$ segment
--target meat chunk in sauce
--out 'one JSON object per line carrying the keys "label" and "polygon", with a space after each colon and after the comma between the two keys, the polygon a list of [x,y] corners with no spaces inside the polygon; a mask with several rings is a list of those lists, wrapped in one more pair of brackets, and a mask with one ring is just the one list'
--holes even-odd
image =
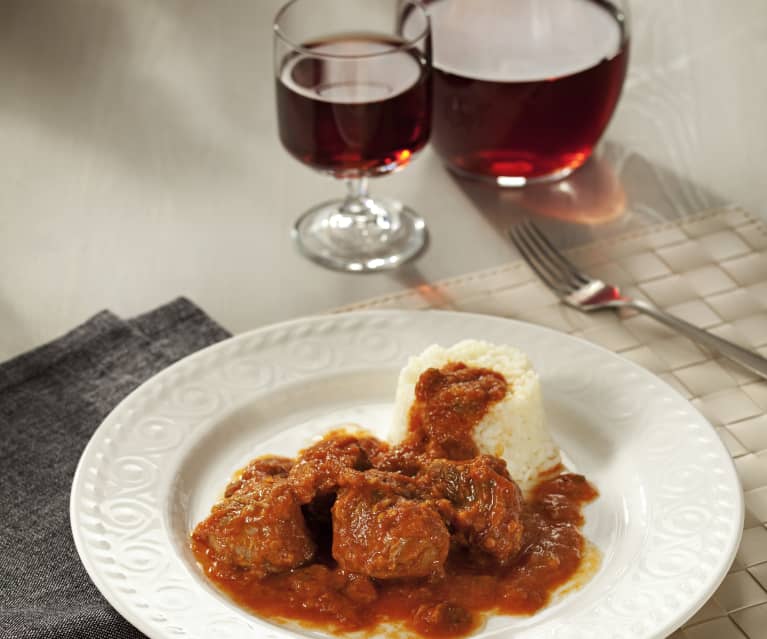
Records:
{"label": "meat chunk in sauce", "polygon": [[284,476],[253,473],[244,481],[240,479],[238,484],[223,501],[214,506],[210,515],[197,526],[192,535],[193,542],[212,562],[211,568],[224,578],[246,573],[249,577],[259,578],[303,565],[313,558],[315,551],[315,544],[309,533],[298,500]]}
{"label": "meat chunk in sauce", "polygon": [[336,431],[331,433],[314,445],[302,451],[289,474],[289,480],[301,504],[307,504],[317,497],[326,496],[337,491],[339,478],[344,471],[348,469],[363,471],[372,467],[371,458],[379,453],[386,447],[384,443],[372,437],[359,437],[346,432]]}
{"label": "meat chunk in sauce", "polygon": [[415,481],[405,476],[373,470],[362,473],[346,472],[332,511],[333,525],[332,555],[342,569],[380,579],[425,577],[442,574],[450,543],[449,531],[433,504],[415,499],[419,488]]}
{"label": "meat chunk in sauce", "polygon": [[510,478],[502,460],[488,456],[480,456],[465,462],[457,462],[441,459],[434,460],[424,467],[417,480],[424,494],[436,500],[453,529],[453,542],[466,547],[480,550],[494,558],[499,565],[506,565],[517,555],[522,545],[523,525],[520,517],[524,503],[521,492],[518,487]]}
{"label": "meat chunk in sauce", "polygon": [[287,477],[288,474],[294,463],[292,459],[286,457],[276,456],[264,456],[253,460],[240,472],[238,477],[229,483],[225,491],[225,497],[231,496],[249,482],[262,479],[266,477]]}

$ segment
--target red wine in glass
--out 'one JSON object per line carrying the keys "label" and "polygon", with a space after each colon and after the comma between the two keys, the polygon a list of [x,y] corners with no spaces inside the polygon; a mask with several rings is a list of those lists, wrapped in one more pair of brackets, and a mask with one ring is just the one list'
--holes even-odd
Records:
{"label": "red wine in glass", "polygon": [[[368,178],[387,174],[407,165],[429,139],[432,101],[431,65],[432,59],[430,22],[421,0],[289,0],[277,13],[273,27],[278,127],[282,145],[292,156],[313,169],[344,180],[347,196],[313,205],[295,221],[292,234],[301,253],[324,267],[355,273],[392,269],[418,256],[428,241],[425,221],[417,212],[395,199],[372,196],[368,190]],[[403,15],[408,17],[409,34],[402,33]]]}
{"label": "red wine in glass", "polygon": [[315,169],[341,177],[370,176],[390,172],[405,165],[428,141],[430,130],[431,89],[428,67],[419,50],[403,47],[400,39],[372,34],[343,34],[330,38],[302,44],[301,51],[290,53],[283,62],[277,81],[277,106],[279,114],[279,132],[283,146],[297,159]]}
{"label": "red wine in glass", "polygon": [[434,113],[432,139],[435,150],[456,173],[491,180],[503,186],[521,186],[529,182],[563,177],[586,162],[609,122],[620,95],[628,60],[628,28],[622,0],[529,0],[433,0],[428,3],[434,36]]}

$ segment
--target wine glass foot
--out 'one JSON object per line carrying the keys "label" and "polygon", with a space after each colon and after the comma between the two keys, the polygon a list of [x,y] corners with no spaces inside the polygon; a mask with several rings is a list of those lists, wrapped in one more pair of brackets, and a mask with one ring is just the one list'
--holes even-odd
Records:
{"label": "wine glass foot", "polygon": [[296,222],[293,229],[293,236],[301,253],[321,266],[338,271],[359,273],[383,271],[393,269],[414,258],[426,247],[428,236],[424,220],[411,209],[394,200],[365,197],[363,209],[349,210],[349,200],[337,200],[321,204],[304,213]]}

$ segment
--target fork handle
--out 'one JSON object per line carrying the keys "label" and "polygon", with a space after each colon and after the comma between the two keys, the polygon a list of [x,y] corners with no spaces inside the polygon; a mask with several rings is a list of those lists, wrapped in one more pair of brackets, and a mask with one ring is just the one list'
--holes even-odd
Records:
{"label": "fork handle", "polygon": [[729,341],[718,337],[683,320],[665,312],[654,306],[641,300],[627,300],[626,306],[633,308],[678,331],[693,340],[716,351],[722,355],[767,380],[767,359],[753,352],[736,345]]}

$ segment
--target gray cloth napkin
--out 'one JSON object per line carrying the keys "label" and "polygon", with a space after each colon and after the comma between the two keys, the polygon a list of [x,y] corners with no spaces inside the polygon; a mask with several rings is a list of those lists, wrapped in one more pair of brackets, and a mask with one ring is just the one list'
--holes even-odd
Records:
{"label": "gray cloth napkin", "polygon": [[144,637],[106,602],[89,579],[74,548],[68,513],[70,488],[78,459],[94,430],[121,399],[148,378],[184,356],[230,335],[188,300],[180,299],[126,322],[108,311],[100,313],[63,337],[0,365],[0,636],[4,639],[139,638]]}

